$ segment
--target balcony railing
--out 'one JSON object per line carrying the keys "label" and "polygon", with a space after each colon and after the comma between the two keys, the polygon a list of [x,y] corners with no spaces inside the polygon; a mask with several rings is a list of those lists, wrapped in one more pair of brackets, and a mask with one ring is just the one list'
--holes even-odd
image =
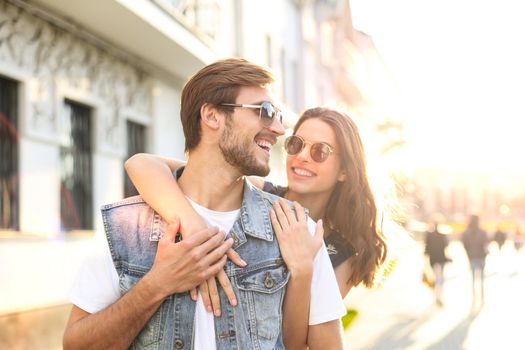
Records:
{"label": "balcony railing", "polygon": [[206,44],[210,45],[215,40],[220,27],[220,21],[222,17],[222,10],[218,0],[150,0],[155,4],[192,32]]}

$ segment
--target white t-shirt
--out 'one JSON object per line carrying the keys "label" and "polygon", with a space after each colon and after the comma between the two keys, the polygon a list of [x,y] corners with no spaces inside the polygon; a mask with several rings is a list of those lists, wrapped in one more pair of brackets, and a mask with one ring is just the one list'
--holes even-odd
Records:
{"label": "white t-shirt", "polygon": [[[118,275],[112,260],[107,241],[99,240],[92,251],[86,258],[74,282],[69,294],[69,298],[72,304],[90,313],[95,313],[111,305],[120,298]],[[339,290],[335,276],[326,248],[323,244],[314,261],[314,267],[311,286],[311,292],[309,324],[314,325],[337,319],[343,316],[346,312]],[[206,311],[199,292],[195,315],[195,330],[194,348],[198,350],[203,349],[216,349],[214,319],[213,313]],[[216,226],[224,232],[229,232],[239,214],[239,210],[224,212],[213,211],[201,206],[190,200],[193,207],[202,218],[210,225]],[[315,223],[309,218],[308,223],[309,231],[313,235],[315,231]]]}

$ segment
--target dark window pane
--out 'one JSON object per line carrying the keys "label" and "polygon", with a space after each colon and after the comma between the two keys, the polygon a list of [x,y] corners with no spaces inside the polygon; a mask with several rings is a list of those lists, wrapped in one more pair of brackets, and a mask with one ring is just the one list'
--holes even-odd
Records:
{"label": "dark window pane", "polygon": [[92,207],[93,203],[92,186],[92,172],[91,117],[91,108],[68,100],[65,100],[62,118],[60,157],[61,185],[61,217],[62,227],[64,231],[79,229],[93,229],[93,218]]}
{"label": "dark window pane", "polygon": [[[145,152],[146,139],[145,138],[146,129],[143,125],[129,121],[127,121],[127,158],[128,158],[137,153]],[[138,194],[138,192],[132,183],[129,177],[126,172],[125,177],[125,186],[124,193],[125,197],[133,196]]]}
{"label": "dark window pane", "polygon": [[0,76],[0,229],[6,229],[19,230],[19,209],[18,144],[18,83],[14,81]]}

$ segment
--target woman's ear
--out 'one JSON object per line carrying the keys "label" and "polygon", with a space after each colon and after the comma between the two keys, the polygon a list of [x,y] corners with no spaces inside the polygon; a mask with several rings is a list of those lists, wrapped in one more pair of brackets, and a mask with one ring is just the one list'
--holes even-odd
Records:
{"label": "woman's ear", "polygon": [[341,171],[337,179],[337,181],[342,182],[346,181],[346,173],[345,171]]}
{"label": "woman's ear", "polygon": [[206,103],[202,105],[200,110],[201,120],[208,128],[215,129],[213,130],[218,129],[220,125],[219,120],[217,113],[217,109],[212,105],[208,103]]}

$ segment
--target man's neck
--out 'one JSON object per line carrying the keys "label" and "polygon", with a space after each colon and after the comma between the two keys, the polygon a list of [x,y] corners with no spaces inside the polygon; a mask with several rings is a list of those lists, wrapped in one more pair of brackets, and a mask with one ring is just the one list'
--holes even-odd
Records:
{"label": "man's neck", "polygon": [[220,211],[228,211],[239,209],[242,203],[243,189],[244,180],[242,174],[225,162],[220,156],[207,154],[204,152],[192,152],[185,167],[184,171],[178,181],[179,185],[186,196],[198,204],[211,210]]}

